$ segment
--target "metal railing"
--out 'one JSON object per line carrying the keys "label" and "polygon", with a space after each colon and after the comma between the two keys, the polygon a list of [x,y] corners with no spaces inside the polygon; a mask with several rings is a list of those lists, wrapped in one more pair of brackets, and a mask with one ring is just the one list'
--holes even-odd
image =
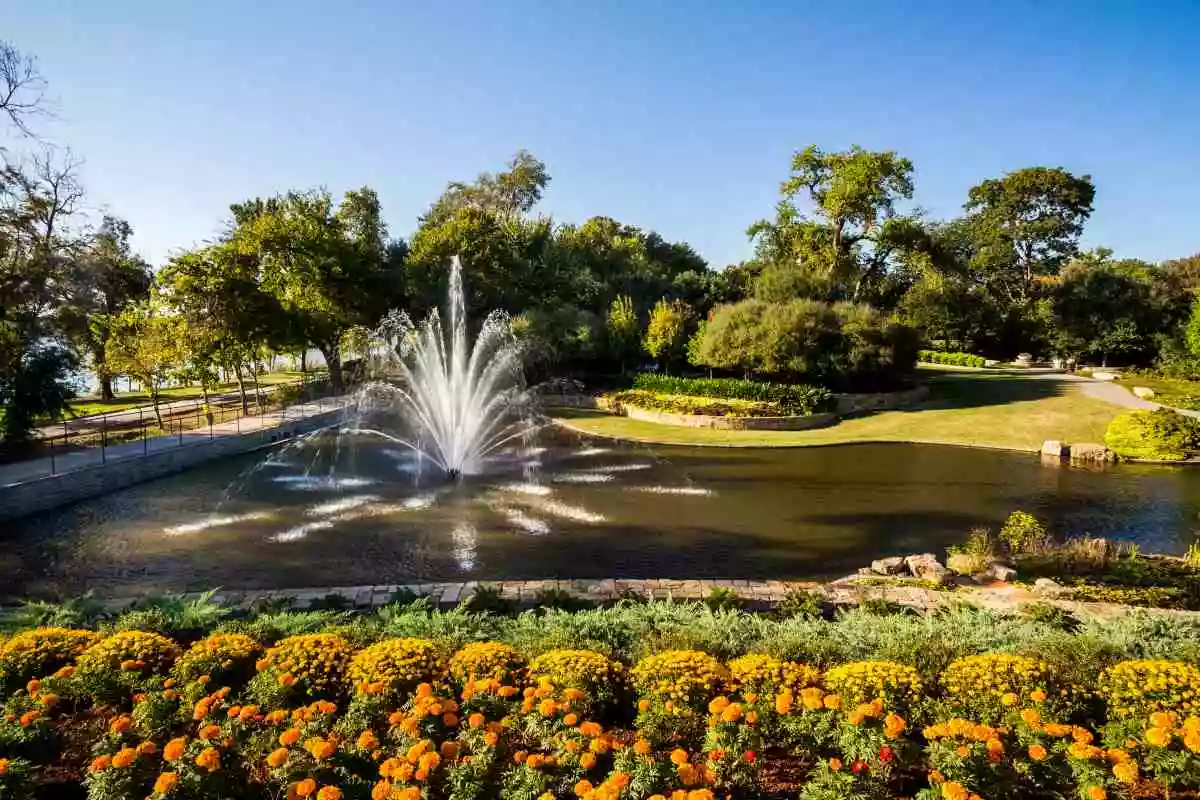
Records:
{"label": "metal railing", "polygon": [[[119,458],[147,454],[168,437],[176,438],[175,445],[181,446],[190,441],[209,441],[219,435],[243,433],[243,420],[255,420],[254,431],[287,424],[289,407],[321,401],[333,394],[327,375],[305,376],[299,381],[261,386],[257,392],[248,386],[244,404],[241,396],[224,394],[205,403],[201,397],[159,403],[158,414],[150,405],[65,420],[50,427],[43,426],[27,459],[49,459],[49,471],[41,473],[53,475],[79,468],[78,459],[69,457],[83,452],[99,453],[99,463],[106,463],[115,448],[120,448]],[[216,429],[234,422],[233,428]]]}

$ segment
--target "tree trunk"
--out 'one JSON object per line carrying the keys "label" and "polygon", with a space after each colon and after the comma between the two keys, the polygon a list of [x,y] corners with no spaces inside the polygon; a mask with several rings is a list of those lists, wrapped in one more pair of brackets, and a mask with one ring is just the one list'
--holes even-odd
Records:
{"label": "tree trunk", "polygon": [[114,400],[115,396],[113,388],[113,380],[111,376],[105,375],[99,376],[101,400],[105,402],[110,402]]}
{"label": "tree trunk", "polygon": [[300,358],[300,370],[302,374],[307,373],[307,347],[301,351]]}
{"label": "tree trunk", "polygon": [[259,370],[256,364],[252,362],[248,367],[253,381],[256,399],[256,402],[261,412],[264,404],[264,400],[259,382],[258,375]]}
{"label": "tree trunk", "polygon": [[235,373],[240,395],[243,416],[249,413],[245,384],[242,373],[240,363],[235,366]]}
{"label": "tree trunk", "polygon": [[341,394],[343,390],[343,380],[339,348],[335,344],[333,346],[320,348],[328,369],[331,389],[334,394]]}
{"label": "tree trunk", "polygon": [[157,381],[151,379],[146,382],[146,386],[151,400],[156,420],[157,425],[161,430],[163,427],[163,421],[160,408],[160,403],[159,386]]}

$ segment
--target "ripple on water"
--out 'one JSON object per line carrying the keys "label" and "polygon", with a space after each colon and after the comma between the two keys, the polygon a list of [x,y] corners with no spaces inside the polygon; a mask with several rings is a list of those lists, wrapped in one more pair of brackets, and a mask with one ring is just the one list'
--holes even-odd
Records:
{"label": "ripple on water", "polygon": [[666,486],[657,485],[653,486],[638,486],[626,487],[627,490],[664,495],[701,496],[711,496],[715,493],[710,489],[702,487],[690,486]]}
{"label": "ripple on water", "polygon": [[546,535],[552,530],[548,522],[529,516],[519,509],[501,508],[497,510],[510,524],[519,529],[534,535]]}
{"label": "ripple on water", "polygon": [[268,541],[276,543],[286,543],[296,541],[304,538],[310,533],[316,531],[329,529],[334,527],[334,522],[326,520],[321,520],[296,526],[280,533],[268,537]]}
{"label": "ripple on water", "polygon": [[366,494],[353,496],[331,501],[311,507],[305,512],[307,516],[324,516],[354,509],[364,505],[379,501],[383,498],[376,495]]}
{"label": "ripple on water", "polygon": [[552,490],[547,486],[531,482],[516,482],[500,485],[497,488],[503,491],[521,494],[525,494],[539,496],[546,496],[550,494]]}
{"label": "ripple on water", "polygon": [[272,516],[270,512],[260,511],[234,515],[212,516],[200,521],[173,526],[164,529],[163,533],[167,535],[179,535],[204,531],[211,528],[225,526],[247,521],[268,519]]}
{"label": "ripple on water", "polygon": [[605,483],[613,481],[612,474],[591,472],[583,472],[579,473],[561,473],[550,476],[551,483],[570,484],[594,484]]}
{"label": "ripple on water", "polygon": [[302,475],[285,475],[272,478],[273,482],[285,484],[287,488],[298,491],[310,491],[337,490],[351,488],[358,488],[378,483],[375,479],[356,477],[312,476]]}

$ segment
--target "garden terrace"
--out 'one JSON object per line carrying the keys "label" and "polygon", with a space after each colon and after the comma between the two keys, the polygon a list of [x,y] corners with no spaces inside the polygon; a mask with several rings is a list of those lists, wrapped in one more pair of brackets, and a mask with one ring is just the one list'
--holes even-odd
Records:
{"label": "garden terrace", "polygon": [[7,721],[0,725],[0,786],[14,797],[164,798],[373,797],[632,798],[833,797],[1145,797],[1200,787],[1195,693],[1200,690],[1200,622],[1133,616],[1108,621],[1072,621],[1041,614],[1001,615],[960,606],[927,616],[855,610],[825,620],[800,601],[772,617],[687,604],[622,602],[605,609],[512,614],[433,610],[424,602],[397,602],[369,615],[333,611],[237,613],[203,600],[150,602],[114,617],[96,616],[86,602],[27,610],[28,618],[0,645],[0,677]]}

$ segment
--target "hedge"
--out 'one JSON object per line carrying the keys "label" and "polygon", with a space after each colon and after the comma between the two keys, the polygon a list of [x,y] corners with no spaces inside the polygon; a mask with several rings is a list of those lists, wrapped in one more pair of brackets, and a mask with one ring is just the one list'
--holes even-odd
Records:
{"label": "hedge", "polygon": [[1121,414],[1110,422],[1105,435],[1105,444],[1120,457],[1170,461],[1184,460],[1200,448],[1200,421],[1165,408],[1161,408],[1151,411],[1134,411]]}
{"label": "hedge", "polygon": [[917,357],[920,362],[980,368],[986,366],[986,360],[980,356],[959,352],[944,352],[928,350],[920,350]]}
{"label": "hedge", "polygon": [[834,394],[824,387],[804,384],[785,384],[752,380],[725,378],[688,378],[652,373],[639,373],[634,380],[634,388],[664,394],[753,401],[776,404],[783,415],[805,415],[832,409],[835,405]]}

